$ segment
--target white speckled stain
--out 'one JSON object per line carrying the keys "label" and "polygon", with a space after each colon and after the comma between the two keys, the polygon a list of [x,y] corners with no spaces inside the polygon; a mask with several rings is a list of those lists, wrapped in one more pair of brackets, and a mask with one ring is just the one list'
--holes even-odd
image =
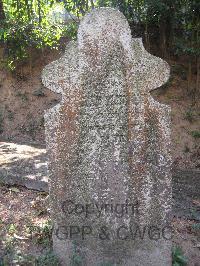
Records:
{"label": "white speckled stain", "polygon": [[[58,60],[48,65],[43,71],[42,78],[44,85],[51,90],[62,95],[62,101],[57,105],[45,113],[46,140],[49,156],[50,194],[52,207],[52,214],[55,224],[66,224],[66,216],[62,214],[61,206],[64,199],[73,199],[80,203],[93,201],[108,203],[112,200],[123,203],[127,199],[131,202],[139,201],[139,213],[134,217],[127,217],[117,218],[110,214],[98,221],[91,221],[95,228],[103,224],[114,230],[122,223],[130,227],[135,221],[143,224],[156,223],[162,225],[167,224],[171,203],[171,180],[170,169],[171,165],[170,148],[170,108],[157,102],[150,96],[149,91],[158,87],[165,83],[169,76],[169,66],[161,59],[151,55],[144,49],[141,38],[132,39],[128,23],[122,13],[110,8],[94,10],[83,18],[79,27],[77,42],[68,43],[65,54]],[[73,217],[67,216],[67,223],[76,222]],[[100,258],[96,258],[91,265],[96,265]],[[87,242],[88,250],[92,249],[91,242]],[[162,265],[153,263],[153,257],[151,266]],[[109,245],[114,246],[114,242],[103,248],[107,249]],[[60,257],[59,248],[55,248]],[[147,265],[143,259],[143,264],[136,265]],[[91,263],[89,254],[87,260]],[[117,256],[111,261],[117,261]],[[68,261],[67,254],[64,259]],[[82,221],[77,221],[80,225]]]}

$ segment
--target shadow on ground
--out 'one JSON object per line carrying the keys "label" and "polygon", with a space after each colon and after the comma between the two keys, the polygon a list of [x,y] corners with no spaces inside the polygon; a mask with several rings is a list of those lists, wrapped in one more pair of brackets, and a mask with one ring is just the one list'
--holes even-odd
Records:
{"label": "shadow on ground", "polygon": [[36,145],[30,145],[11,143],[5,142],[1,142],[0,145],[0,182],[7,185],[17,185],[24,186],[30,189],[33,189],[41,191],[48,191],[47,163],[45,147],[40,147]]}
{"label": "shadow on ground", "polygon": [[[40,145],[32,145],[1,142],[0,145],[0,180],[3,184],[10,185],[19,185],[31,189],[48,192],[47,160],[47,156],[45,147]],[[200,171],[191,169],[173,169],[172,177],[173,197],[173,215],[177,217],[182,217],[200,220]]]}

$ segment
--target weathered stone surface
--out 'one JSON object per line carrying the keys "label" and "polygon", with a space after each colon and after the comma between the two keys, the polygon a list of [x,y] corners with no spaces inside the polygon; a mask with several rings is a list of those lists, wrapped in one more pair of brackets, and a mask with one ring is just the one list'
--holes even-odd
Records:
{"label": "weathered stone surface", "polygon": [[[104,8],[93,11],[84,17],[79,27],[77,42],[72,42],[68,45],[64,56],[48,65],[43,71],[42,79],[45,86],[55,92],[62,94],[62,101],[53,108],[47,111],[45,115],[46,129],[46,136],[49,158],[50,191],[52,215],[55,224],[53,234],[54,250],[60,258],[64,266],[79,260],[80,265],[161,265],[165,266],[171,265],[171,241],[164,238],[171,208],[171,180],[170,169],[171,165],[170,150],[170,108],[157,102],[150,96],[149,91],[158,87],[165,83],[169,76],[169,67],[166,62],[149,54],[144,48],[141,39],[132,39],[128,22],[120,12],[110,8]],[[144,232],[144,239],[139,238],[138,225],[140,230]],[[160,231],[159,239],[151,240],[154,228],[154,239]]]}

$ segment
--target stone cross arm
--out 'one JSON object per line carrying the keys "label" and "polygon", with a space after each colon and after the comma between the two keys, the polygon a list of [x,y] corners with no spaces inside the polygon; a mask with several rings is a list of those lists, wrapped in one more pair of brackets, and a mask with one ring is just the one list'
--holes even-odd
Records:
{"label": "stone cross arm", "polygon": [[71,42],[67,45],[65,53],[60,59],[53,62],[45,67],[43,71],[42,78],[44,85],[53,91],[70,97],[72,91],[80,89],[81,83],[85,76],[88,76],[88,82],[94,82],[93,77],[97,80],[101,80],[105,73],[109,71],[106,67],[110,64],[117,70],[120,66],[126,68],[126,73],[123,73],[129,85],[129,89],[133,92],[142,93],[150,91],[163,85],[169,79],[169,67],[167,63],[161,59],[150,54],[144,49],[141,38],[132,38],[130,28],[127,21],[121,12],[110,8],[102,8],[95,10],[84,17],[79,27],[78,34],[78,40],[75,42]]}

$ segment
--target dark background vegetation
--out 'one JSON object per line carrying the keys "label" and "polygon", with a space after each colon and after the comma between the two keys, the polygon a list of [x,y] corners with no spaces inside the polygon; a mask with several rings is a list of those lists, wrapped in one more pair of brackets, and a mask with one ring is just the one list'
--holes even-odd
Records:
{"label": "dark background vegetation", "polygon": [[[96,1],[90,0],[11,0],[0,0],[0,38],[1,44],[4,48],[0,64],[9,69],[14,70],[18,63],[27,57],[29,48],[35,48],[42,49],[47,46],[54,48],[58,47],[60,38],[65,37],[73,37],[76,35],[77,25],[84,14],[92,9],[96,7],[107,6],[115,7],[122,11],[128,20],[132,30],[133,36],[142,36],[147,50],[167,59],[171,57],[177,57],[184,56],[187,63],[187,68],[188,93],[196,96],[199,92],[199,70],[200,62],[199,58],[200,50],[200,38],[199,34],[200,28],[200,1],[196,0],[98,0]],[[68,19],[62,20],[49,19],[49,15],[53,10],[55,15],[55,11],[58,6],[63,8],[68,12]],[[195,84],[191,84],[192,76],[192,72],[195,72],[196,76]]]}

